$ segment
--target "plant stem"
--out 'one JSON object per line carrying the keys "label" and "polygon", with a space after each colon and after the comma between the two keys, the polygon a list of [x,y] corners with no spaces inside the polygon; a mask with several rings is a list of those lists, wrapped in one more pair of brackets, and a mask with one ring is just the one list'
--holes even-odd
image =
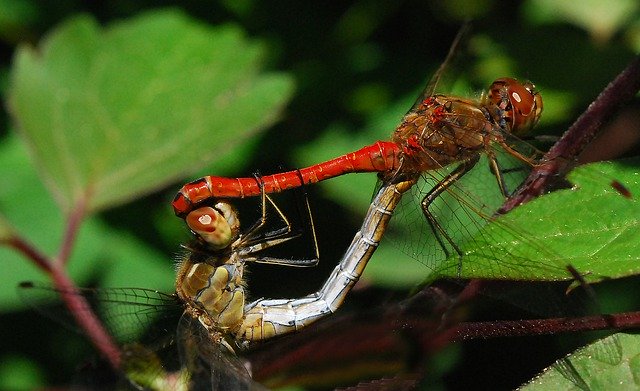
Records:
{"label": "plant stem", "polygon": [[9,239],[3,240],[7,245],[20,253],[26,258],[32,261],[37,266],[41,269],[46,273],[51,274],[52,272],[52,268],[50,260],[47,256],[43,254],[34,246],[21,237],[16,235],[12,235]]}
{"label": "plant stem", "polygon": [[576,163],[578,157],[598,133],[602,129],[602,125],[613,115],[622,104],[633,98],[640,88],[640,54],[610,83],[606,87],[542,159],[542,163],[535,167],[516,194],[509,198],[499,210],[500,214],[506,213],[515,207],[524,203],[544,193],[553,184],[564,178]]}
{"label": "plant stem", "polygon": [[82,196],[76,203],[74,208],[70,211],[61,247],[55,261],[58,266],[64,267],[67,263],[69,259],[81,224],[85,215],[86,199]]}
{"label": "plant stem", "polygon": [[117,370],[120,366],[121,360],[120,350],[93,311],[84,297],[77,294],[77,290],[71,280],[66,274],[64,270],[56,265],[52,269],[52,278],[57,289],[58,289],[63,301],[78,324],[87,335],[94,345],[109,362],[112,367]]}
{"label": "plant stem", "polygon": [[599,315],[571,318],[558,318],[523,320],[507,321],[473,322],[462,322],[451,329],[453,336],[452,341],[459,341],[473,339],[485,339],[492,338],[559,334],[557,333],[588,331],[614,329],[618,330],[640,326],[640,311],[623,313]]}

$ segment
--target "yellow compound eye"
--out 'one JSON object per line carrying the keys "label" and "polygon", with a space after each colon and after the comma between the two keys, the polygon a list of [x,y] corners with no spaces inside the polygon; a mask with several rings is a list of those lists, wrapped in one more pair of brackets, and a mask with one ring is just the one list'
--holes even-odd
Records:
{"label": "yellow compound eye", "polygon": [[[223,249],[229,246],[233,240],[235,233],[230,223],[220,211],[212,207],[208,207],[199,208],[189,213],[185,220],[190,229],[210,246],[216,250]],[[233,213],[230,216],[236,217]]]}

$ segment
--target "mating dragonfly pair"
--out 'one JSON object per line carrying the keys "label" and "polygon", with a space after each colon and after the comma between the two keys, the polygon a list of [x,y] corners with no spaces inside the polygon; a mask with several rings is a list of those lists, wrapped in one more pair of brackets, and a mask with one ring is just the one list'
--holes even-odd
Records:
{"label": "mating dragonfly pair", "polygon": [[[402,196],[410,190],[420,193],[419,210],[445,256],[454,258],[458,275],[462,270],[464,253],[460,245],[461,238],[451,233],[443,226],[442,217],[434,213],[434,203],[444,194],[453,194],[456,201],[464,203],[477,213],[476,223],[490,219],[491,213],[482,205],[456,191],[458,181],[477,165],[482,155],[486,156],[500,192],[505,198],[509,193],[497,158],[498,150],[531,167],[536,160],[513,147],[520,137],[527,134],[539,120],[542,110],[542,98],[531,83],[523,83],[511,78],[499,78],[479,100],[434,94],[435,82],[430,83],[393,133],[391,141],[378,141],[359,150],[307,168],[258,178],[225,178],[208,176],[185,185],[173,200],[175,214],[184,219],[195,237],[178,267],[175,295],[165,295],[152,291],[129,289],[141,306],[163,302],[181,307],[183,314],[178,324],[177,337],[183,369],[173,374],[160,368],[144,369],[135,361],[145,357],[145,350],[134,345],[124,348],[123,370],[132,382],[140,388],[161,389],[169,386],[158,378],[173,379],[176,388],[259,389],[259,385],[253,383],[247,370],[233,356],[236,350],[246,348],[253,343],[298,330],[336,311],[359,278],[377,247]],[[292,299],[262,299],[248,303],[244,275],[246,263],[255,262],[292,266],[314,266],[318,261],[318,255],[313,259],[285,260],[262,256],[261,250],[285,243],[296,236],[287,219],[267,195],[354,172],[376,172],[380,174],[380,186],[372,201],[360,230],[323,286],[316,292],[305,297]],[[229,199],[262,196],[262,219],[245,232],[241,230],[237,215]],[[281,230],[264,230],[268,209],[273,209],[283,223]],[[71,293],[97,297],[117,295],[109,301],[121,301],[116,290],[81,290]],[[427,192],[421,192],[416,184],[422,179],[432,180]],[[30,289],[45,289],[31,284]],[[439,79],[442,67],[433,79]]]}

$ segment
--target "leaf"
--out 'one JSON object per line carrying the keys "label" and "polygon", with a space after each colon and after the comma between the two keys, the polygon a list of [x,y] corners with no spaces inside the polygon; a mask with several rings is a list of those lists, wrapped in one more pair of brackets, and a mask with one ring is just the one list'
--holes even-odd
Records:
{"label": "leaf", "polygon": [[22,0],[0,0],[0,8],[2,11],[0,14],[0,37],[6,41],[17,41],[24,38],[28,27],[33,25],[40,15],[35,2]]}
{"label": "leaf", "polygon": [[0,215],[0,243],[11,238],[13,234],[13,230],[10,224]]}
{"label": "leaf", "polygon": [[520,389],[528,391],[539,390],[573,390],[584,389],[595,390],[626,389],[637,389],[640,385],[640,339],[638,335],[618,333],[598,341],[580,349],[565,358],[559,360],[541,374]]}
{"label": "leaf", "polygon": [[[582,274],[588,282],[597,282],[612,278],[619,278],[640,273],[640,252],[636,244],[640,241],[640,206],[636,200],[640,192],[640,179],[635,168],[639,162],[635,161],[630,161],[594,164],[577,168],[569,176],[569,181],[575,185],[572,189],[557,191],[518,208],[499,219],[498,224],[488,224],[465,250],[465,265],[471,266],[463,268],[463,278],[495,278],[537,280],[560,280],[569,278],[565,266],[570,264]],[[499,275],[495,270],[495,260],[487,257],[488,253],[502,255],[501,263],[514,265],[512,269],[502,268]],[[612,186],[612,181],[618,181],[630,191],[631,197],[626,197]],[[457,260],[448,260],[448,269],[452,269]]]}
{"label": "leaf", "polygon": [[560,3],[548,0],[530,0],[524,4],[524,10],[531,20],[539,23],[564,21],[583,28],[589,32],[595,40],[601,43],[608,41],[620,26],[628,22],[638,10],[638,2],[631,0],[618,0],[603,2],[595,0],[579,2],[566,2]]}
{"label": "leaf", "polygon": [[20,355],[13,353],[5,353],[0,360],[0,387],[3,389],[32,389],[41,387],[44,382],[45,375],[35,363]]}
{"label": "leaf", "polygon": [[[108,226],[96,218],[88,218],[79,231],[77,240],[69,265],[69,273],[81,285],[99,276],[106,286],[136,286],[168,291],[173,291],[172,283],[175,277],[172,260],[160,254],[143,243]],[[12,224],[12,229],[25,237],[42,252],[46,254],[55,254],[59,247],[65,224],[64,218],[38,179],[36,172],[29,161],[24,145],[15,137],[9,137],[0,143],[0,175],[3,179],[3,184],[0,188],[0,218]],[[41,281],[45,278],[43,273],[18,253],[4,246],[0,246],[0,261],[3,267],[3,272],[0,276],[0,312],[25,307],[16,295],[16,287],[19,282],[27,280]]]}
{"label": "leaf", "polygon": [[11,112],[40,169],[40,173],[57,202],[65,211],[84,200],[90,212],[124,202],[177,180],[209,162],[233,153],[234,148],[274,121],[278,112],[292,93],[292,80],[284,74],[259,74],[259,63],[264,51],[259,44],[246,40],[239,28],[229,25],[213,28],[199,24],[177,11],[155,11],[101,30],[90,16],[82,16],[69,20],[50,34],[36,50],[23,46],[17,51],[9,96]]}

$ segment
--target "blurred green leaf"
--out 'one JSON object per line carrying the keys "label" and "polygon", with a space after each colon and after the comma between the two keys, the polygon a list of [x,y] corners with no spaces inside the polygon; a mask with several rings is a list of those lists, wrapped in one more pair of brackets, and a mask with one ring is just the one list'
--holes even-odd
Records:
{"label": "blurred green leaf", "polygon": [[575,109],[577,101],[575,94],[570,92],[556,90],[539,85],[535,85],[538,89],[543,97],[544,107],[542,116],[538,126],[543,127],[549,127],[553,125],[556,125],[564,121],[569,121],[571,116]]}
{"label": "blurred green leaf", "polygon": [[[69,265],[69,272],[80,285],[94,279],[100,279],[107,282],[110,286],[136,286],[168,291],[172,290],[174,275],[173,262],[134,238],[128,237],[108,226],[96,218],[89,218],[81,227]],[[35,170],[29,161],[24,145],[15,137],[10,137],[0,142],[0,175],[3,179],[3,184],[0,188],[0,217],[10,222],[16,231],[45,254],[55,254],[58,250],[63,233],[65,223],[64,218],[42,185]],[[0,246],[0,260],[3,266],[3,272],[0,278],[0,311],[25,307],[16,295],[16,287],[19,282],[27,280],[41,281],[47,278],[44,274],[20,254],[4,246]]]}
{"label": "blurred green leaf", "polygon": [[42,387],[45,377],[41,370],[36,364],[24,357],[12,355],[7,355],[0,358],[0,388],[8,390],[17,390],[32,389]]}
{"label": "blurred green leaf", "polygon": [[597,0],[592,0],[577,2],[559,2],[551,0],[529,0],[523,4],[523,11],[532,22],[543,23],[567,22],[587,30],[596,41],[602,43],[607,42],[616,31],[627,23],[640,9],[640,4],[634,0],[610,0],[605,2]]}
{"label": "blurred green leaf", "polygon": [[0,36],[3,40],[12,42],[20,39],[24,39],[24,35],[27,29],[36,21],[39,16],[39,11],[36,5],[33,1],[25,0],[0,0]]}
{"label": "blurred green leaf", "polygon": [[618,333],[598,341],[578,350],[555,363],[521,389],[526,391],[541,390],[576,390],[580,389],[597,390],[630,389],[637,389],[640,385],[640,335]]}
{"label": "blurred green leaf", "polygon": [[0,243],[5,240],[9,239],[12,235],[13,231],[11,226],[8,221],[6,221],[0,214]]}
{"label": "blurred green leaf", "polygon": [[[585,276],[586,281],[593,282],[633,275],[640,273],[640,252],[636,244],[640,242],[640,206],[634,196],[640,193],[640,180],[637,175],[637,161],[592,164],[575,169],[568,178],[574,185],[573,189],[557,191],[518,208],[497,220],[497,224],[488,224],[480,234],[463,249],[465,253],[462,274],[463,278],[496,278],[534,280],[553,280],[569,278],[565,267],[570,264]],[[455,276],[458,261],[455,257],[443,265],[445,275]],[[614,180],[619,182],[631,192],[632,198],[627,198],[611,186]]]}
{"label": "blurred green leaf", "polygon": [[193,172],[208,162],[233,153],[235,147],[272,122],[292,92],[292,81],[283,74],[259,75],[259,62],[263,52],[260,45],[246,40],[239,28],[231,25],[213,28],[204,26],[175,11],[160,11],[146,14],[103,30],[88,16],[76,17],[59,27],[35,50],[23,46],[17,52],[10,96],[11,110],[49,188],[65,211],[86,198],[89,211],[94,211],[132,199]]}

